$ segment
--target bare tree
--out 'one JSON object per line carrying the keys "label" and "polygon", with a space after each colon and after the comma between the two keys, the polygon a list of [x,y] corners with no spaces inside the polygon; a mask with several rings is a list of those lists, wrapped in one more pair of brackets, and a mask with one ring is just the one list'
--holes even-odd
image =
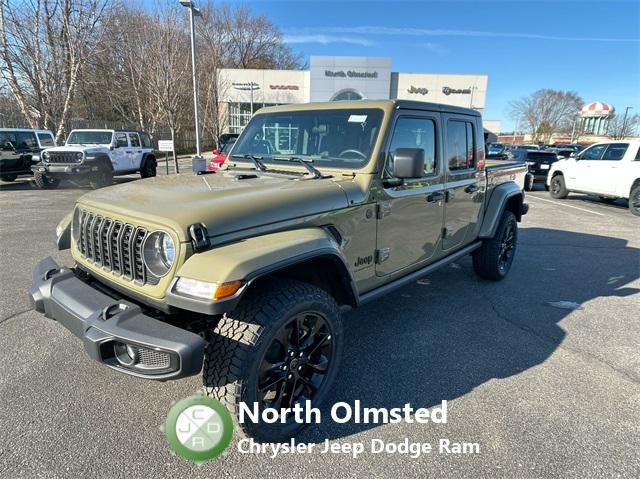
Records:
{"label": "bare tree", "polygon": [[83,70],[88,58],[100,42],[107,10],[113,7],[115,3],[105,0],[0,0],[0,71],[30,127],[46,127],[55,131],[57,140],[61,138],[65,127]]}
{"label": "bare tree", "polygon": [[516,121],[532,134],[533,140],[548,143],[554,133],[566,132],[571,130],[574,118],[583,102],[576,92],[543,89],[511,103],[511,115]]}
{"label": "bare tree", "polygon": [[624,116],[616,113],[609,119],[607,134],[615,140],[622,139],[636,135],[638,128],[640,125],[640,115],[637,114]]}

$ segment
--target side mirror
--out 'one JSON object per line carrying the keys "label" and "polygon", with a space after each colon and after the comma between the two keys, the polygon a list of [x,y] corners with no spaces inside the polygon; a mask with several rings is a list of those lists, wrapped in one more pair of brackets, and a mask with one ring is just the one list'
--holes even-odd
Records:
{"label": "side mirror", "polygon": [[220,153],[220,150],[218,149],[214,149],[212,152],[212,154],[217,155],[221,154]]}
{"label": "side mirror", "polygon": [[424,177],[424,150],[415,148],[399,148],[395,150],[393,168],[393,176],[400,179],[419,178]]}
{"label": "side mirror", "polygon": [[579,159],[578,158],[578,154],[576,152],[572,152],[569,156],[569,158]]}

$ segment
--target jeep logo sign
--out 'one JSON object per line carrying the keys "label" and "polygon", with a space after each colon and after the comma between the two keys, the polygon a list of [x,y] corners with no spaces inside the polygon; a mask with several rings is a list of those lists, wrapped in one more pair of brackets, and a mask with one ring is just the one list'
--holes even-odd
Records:
{"label": "jeep logo sign", "polygon": [[366,257],[357,257],[357,258],[354,264],[354,267],[358,267],[362,266],[369,265],[373,262],[373,257],[374,256],[370,255]]}
{"label": "jeep logo sign", "polygon": [[429,90],[427,88],[417,87],[416,87],[412,85],[407,91],[408,93],[413,94],[417,94],[424,95],[428,94]]}

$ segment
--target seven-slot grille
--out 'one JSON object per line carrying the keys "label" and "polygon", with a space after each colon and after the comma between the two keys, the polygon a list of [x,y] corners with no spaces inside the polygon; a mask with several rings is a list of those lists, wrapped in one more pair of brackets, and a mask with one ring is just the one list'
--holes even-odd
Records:
{"label": "seven-slot grille", "polygon": [[80,210],[80,230],[78,248],[84,258],[105,269],[113,272],[127,279],[136,281],[145,284],[157,284],[159,280],[148,271],[143,262],[142,246],[148,234],[146,229],[138,227],[90,212]]}
{"label": "seven-slot grille", "polygon": [[45,162],[52,163],[80,163],[83,158],[77,158],[77,152],[49,152],[49,155]]}

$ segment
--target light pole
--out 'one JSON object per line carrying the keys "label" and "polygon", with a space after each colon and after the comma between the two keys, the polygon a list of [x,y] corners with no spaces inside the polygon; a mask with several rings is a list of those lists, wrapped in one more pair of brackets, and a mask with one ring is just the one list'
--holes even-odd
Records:
{"label": "light pole", "polygon": [[196,155],[197,159],[201,157],[200,139],[199,130],[199,121],[198,98],[196,71],[195,29],[194,16],[201,16],[201,12],[195,5],[193,1],[189,0],[179,0],[180,4],[189,9],[190,23],[190,36],[191,48],[192,70],[193,93],[194,101],[195,133],[197,154]]}
{"label": "light pole", "polygon": [[622,127],[621,132],[622,138],[619,139],[624,139],[625,131],[626,127],[627,117],[629,109],[630,109],[634,108],[630,106],[627,106],[625,110],[625,114],[624,114]]}

